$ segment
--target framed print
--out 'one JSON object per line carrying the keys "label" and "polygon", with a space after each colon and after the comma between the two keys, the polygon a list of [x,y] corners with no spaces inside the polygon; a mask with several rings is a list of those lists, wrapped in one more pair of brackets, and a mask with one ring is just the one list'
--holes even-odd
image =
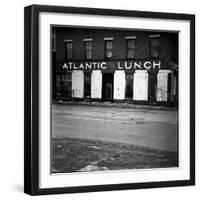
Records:
{"label": "framed print", "polygon": [[195,16],[190,14],[182,14],[86,8],[36,5],[25,7],[24,30],[25,103],[24,132],[24,192],[33,195],[102,191],[178,186],[195,185]]}

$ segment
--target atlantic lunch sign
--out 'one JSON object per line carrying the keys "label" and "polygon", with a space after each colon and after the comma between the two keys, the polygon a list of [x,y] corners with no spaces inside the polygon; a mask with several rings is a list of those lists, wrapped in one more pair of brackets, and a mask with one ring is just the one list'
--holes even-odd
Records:
{"label": "atlantic lunch sign", "polygon": [[152,69],[160,69],[161,67],[161,61],[159,60],[147,60],[143,61],[105,61],[97,62],[99,61],[93,62],[94,61],[89,62],[85,61],[81,62],[80,61],[74,62],[66,62],[62,65],[62,69],[69,70],[107,70],[111,69],[120,70],[128,70],[147,69],[145,70]]}

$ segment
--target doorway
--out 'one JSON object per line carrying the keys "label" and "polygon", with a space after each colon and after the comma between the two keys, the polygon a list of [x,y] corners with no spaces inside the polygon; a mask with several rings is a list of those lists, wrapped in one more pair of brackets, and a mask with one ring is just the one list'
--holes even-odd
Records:
{"label": "doorway", "polygon": [[105,101],[112,101],[113,99],[113,73],[103,73],[103,78],[102,80],[103,82],[102,85],[103,83],[102,88],[102,100]]}
{"label": "doorway", "polygon": [[153,103],[153,105],[156,101],[157,85],[157,73],[149,73],[148,89],[148,97],[149,103]]}

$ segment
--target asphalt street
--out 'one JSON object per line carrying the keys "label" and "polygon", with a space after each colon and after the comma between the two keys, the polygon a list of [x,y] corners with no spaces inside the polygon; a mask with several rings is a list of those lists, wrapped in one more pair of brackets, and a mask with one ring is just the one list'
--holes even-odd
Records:
{"label": "asphalt street", "polygon": [[103,107],[99,107],[79,105],[52,105],[52,137],[70,137],[90,139],[96,140],[117,142],[140,145],[153,148],[164,150],[173,151],[177,151],[178,145],[178,135],[177,128],[178,130],[177,121],[178,115],[176,110],[165,110],[137,108],[123,108]]}

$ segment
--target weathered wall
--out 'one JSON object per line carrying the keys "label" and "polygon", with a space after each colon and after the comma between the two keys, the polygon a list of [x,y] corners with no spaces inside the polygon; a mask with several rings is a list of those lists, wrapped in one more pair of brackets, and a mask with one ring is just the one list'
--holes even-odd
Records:
{"label": "weathered wall", "polygon": [[159,70],[159,72],[157,76],[157,101],[167,101],[167,96],[168,80],[168,74],[172,71],[168,70]]}
{"label": "weathered wall", "polygon": [[[92,58],[90,61],[95,62],[103,61],[110,62],[106,72],[102,70],[102,72],[93,70],[91,73],[91,98],[96,99],[102,99],[102,73],[114,73],[113,90],[113,98],[117,100],[121,100],[125,99],[125,75],[123,70],[114,72],[116,68],[114,66],[116,61],[131,61],[127,59],[127,43],[126,36],[136,36],[136,44],[135,59],[144,60],[153,60],[150,56],[150,42],[149,35],[156,34],[160,34],[160,39],[159,60],[161,60],[161,70],[163,69],[167,70],[171,69],[171,61],[176,62],[177,61],[178,53],[177,45],[178,39],[177,34],[173,33],[140,31],[136,30],[119,30],[97,29],[71,28],[56,27],[56,56],[55,73],[65,73],[66,69],[61,69],[65,61],[65,47],[64,40],[69,39],[73,40],[73,49],[72,47],[73,55],[70,62],[76,62],[89,61],[84,59],[84,38],[93,38],[92,47]],[[165,102],[168,100],[167,89],[174,91],[174,80],[171,80],[171,87],[168,86],[168,74],[159,73],[155,80],[158,82],[153,85],[151,90],[148,91],[148,83],[151,89],[151,86],[148,81],[149,76],[146,70],[136,70],[134,74],[133,85],[133,100],[140,101],[153,101]],[[79,98],[84,98],[84,72],[80,70],[79,72],[73,72],[72,79],[72,97]],[[105,44],[104,37],[113,37],[113,42],[112,59],[108,60],[105,59]],[[170,98],[172,102],[175,94],[172,91]]]}
{"label": "weathered wall", "polygon": [[116,70],[114,74],[114,99],[118,100],[122,100],[125,99],[125,72],[121,70]]}
{"label": "weathered wall", "polygon": [[147,101],[148,99],[148,74],[146,70],[136,70],[134,74],[133,95],[133,100]]}
{"label": "weathered wall", "polygon": [[101,70],[93,70],[91,74],[91,98],[95,98],[99,99],[97,98],[101,99],[102,95],[102,75]]}
{"label": "weathered wall", "polygon": [[72,97],[79,98],[83,98],[84,94],[84,76],[83,71],[79,70],[74,70],[72,73]]}

